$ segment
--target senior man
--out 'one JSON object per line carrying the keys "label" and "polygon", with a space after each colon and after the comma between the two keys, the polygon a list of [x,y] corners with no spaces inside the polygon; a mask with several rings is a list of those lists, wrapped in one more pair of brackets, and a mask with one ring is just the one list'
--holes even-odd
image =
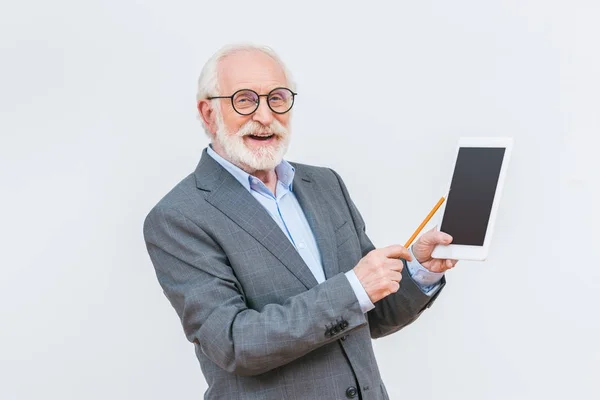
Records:
{"label": "senior man", "polygon": [[204,66],[198,83],[197,108],[211,143],[203,152],[196,170],[175,186],[151,211],[144,222],[145,241],[161,287],[180,318],[187,339],[192,342],[208,386],[205,399],[388,399],[370,340],[391,334],[413,322],[435,299],[444,285],[444,272],[457,262],[430,258],[434,245],[451,243],[451,236],[432,230],[422,235],[410,250],[398,245],[376,249],[365,233],[365,224],[340,176],[331,169],[283,161],[290,139],[290,114],[296,94],[288,69],[270,48],[246,45],[221,48]]}

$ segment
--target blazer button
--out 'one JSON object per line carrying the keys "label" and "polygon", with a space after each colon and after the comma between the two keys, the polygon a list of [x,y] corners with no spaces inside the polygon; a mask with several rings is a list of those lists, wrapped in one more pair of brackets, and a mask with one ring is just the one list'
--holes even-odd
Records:
{"label": "blazer button", "polygon": [[354,398],[357,396],[358,392],[356,388],[357,387],[352,386],[350,387],[348,387],[346,391],[346,396],[349,398]]}
{"label": "blazer button", "polygon": [[348,338],[348,335],[346,335],[342,337],[341,340],[344,341]]}

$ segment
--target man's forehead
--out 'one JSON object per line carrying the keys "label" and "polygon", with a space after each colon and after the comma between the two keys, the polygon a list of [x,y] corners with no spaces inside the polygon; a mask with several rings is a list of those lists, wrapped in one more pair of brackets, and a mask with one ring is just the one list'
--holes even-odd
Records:
{"label": "man's forehead", "polygon": [[236,90],[241,88],[260,89],[264,87],[287,86],[285,74],[281,65],[274,59],[265,53],[258,51],[240,51],[222,58],[219,64],[219,86],[224,90]]}

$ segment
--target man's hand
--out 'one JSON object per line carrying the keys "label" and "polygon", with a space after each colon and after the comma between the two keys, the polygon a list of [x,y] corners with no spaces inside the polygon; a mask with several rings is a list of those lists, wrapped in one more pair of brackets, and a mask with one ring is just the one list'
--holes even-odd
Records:
{"label": "man's hand", "polygon": [[373,250],[360,260],[353,270],[369,297],[372,303],[374,303],[391,294],[399,290],[399,283],[402,278],[401,272],[404,265],[401,259],[412,260],[412,256],[408,250],[402,246],[398,245],[392,245],[387,247]]}
{"label": "man's hand", "polygon": [[450,235],[439,231],[435,228],[434,228],[424,234],[413,244],[412,251],[417,261],[431,272],[435,272],[437,273],[444,272],[454,267],[458,261],[449,259],[435,259],[430,256],[437,244],[447,245],[451,243],[453,239]]}

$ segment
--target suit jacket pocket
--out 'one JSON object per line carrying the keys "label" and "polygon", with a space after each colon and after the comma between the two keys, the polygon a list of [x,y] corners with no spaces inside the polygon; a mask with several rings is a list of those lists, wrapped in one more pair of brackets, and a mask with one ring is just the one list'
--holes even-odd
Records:
{"label": "suit jacket pocket", "polygon": [[346,221],[335,230],[335,236],[337,247],[338,266],[340,272],[346,272],[355,267],[356,265],[362,257],[361,253],[361,249],[358,236],[351,222]]}
{"label": "suit jacket pocket", "polygon": [[354,236],[355,236],[354,232],[349,224],[346,220],[342,225],[337,228],[336,228],[335,232],[337,247],[341,246],[343,244],[348,240]]}

